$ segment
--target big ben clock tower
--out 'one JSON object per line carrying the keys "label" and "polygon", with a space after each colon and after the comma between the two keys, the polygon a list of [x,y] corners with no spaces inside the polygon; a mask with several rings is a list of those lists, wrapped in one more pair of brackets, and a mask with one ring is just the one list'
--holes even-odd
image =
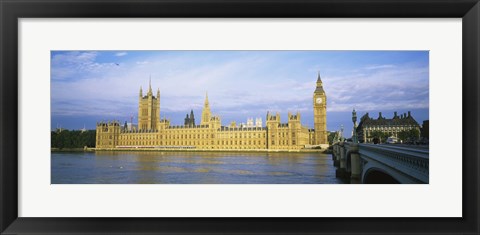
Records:
{"label": "big ben clock tower", "polygon": [[325,92],[323,88],[323,84],[320,77],[320,73],[318,73],[318,78],[316,84],[316,88],[313,95],[314,120],[315,138],[315,145],[324,144],[328,144],[327,134],[326,121],[326,109],[327,105]]}

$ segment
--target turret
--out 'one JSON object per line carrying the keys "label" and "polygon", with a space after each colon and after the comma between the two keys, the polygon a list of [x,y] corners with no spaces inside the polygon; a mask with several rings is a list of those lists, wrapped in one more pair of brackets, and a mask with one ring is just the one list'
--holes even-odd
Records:
{"label": "turret", "polygon": [[149,97],[153,95],[151,85],[151,78],[150,76],[149,83],[149,87],[147,95],[149,96]]}
{"label": "turret", "polygon": [[279,142],[278,137],[278,127],[280,123],[280,114],[277,112],[275,116],[273,116],[269,113],[267,113],[266,127],[267,129],[267,148],[272,148],[277,145],[278,145]]}
{"label": "turret", "polygon": [[157,89],[157,97],[153,96],[151,83],[151,79],[150,77],[148,91],[146,97],[143,96],[143,91],[141,86],[140,89],[139,97],[138,114],[138,130],[156,130],[159,128],[160,120],[160,91],[161,90]]}
{"label": "turret", "polygon": [[217,129],[221,127],[221,120],[219,116],[212,116],[210,122],[210,128],[215,129]]}
{"label": "turret", "polygon": [[186,114],[186,117],[184,123],[185,126],[189,126],[190,124],[190,119],[188,114]]}
{"label": "turret", "polygon": [[262,127],[263,126],[262,119],[260,118],[256,118],[255,125],[257,127]]}
{"label": "turret", "polygon": [[212,115],[210,110],[208,98],[208,93],[206,93],[205,101],[204,103],[204,107],[202,111],[201,124],[202,125],[208,125],[209,122]]}
{"label": "turret", "polygon": [[254,127],[254,125],[253,118],[247,118],[247,127]]}

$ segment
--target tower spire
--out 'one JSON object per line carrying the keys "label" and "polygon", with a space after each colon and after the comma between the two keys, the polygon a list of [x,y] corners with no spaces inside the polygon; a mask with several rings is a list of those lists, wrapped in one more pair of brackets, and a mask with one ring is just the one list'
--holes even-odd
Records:
{"label": "tower spire", "polygon": [[149,83],[149,87],[147,92],[147,96],[152,96],[153,94],[151,86],[151,76],[150,74]]}
{"label": "tower spire", "polygon": [[152,91],[151,84],[151,76],[150,74],[149,81],[149,93],[153,92]]}
{"label": "tower spire", "polygon": [[205,107],[208,107],[209,103],[208,98],[208,91],[206,92],[205,103]]}
{"label": "tower spire", "polygon": [[208,96],[208,92],[206,92],[205,103],[204,102],[204,107],[202,111],[201,121],[201,125],[208,125],[211,117],[211,113],[209,105]]}
{"label": "tower spire", "polygon": [[316,83],[316,89],[314,93],[324,93],[323,87],[323,83],[321,79],[320,72],[321,71],[318,71],[318,75]]}

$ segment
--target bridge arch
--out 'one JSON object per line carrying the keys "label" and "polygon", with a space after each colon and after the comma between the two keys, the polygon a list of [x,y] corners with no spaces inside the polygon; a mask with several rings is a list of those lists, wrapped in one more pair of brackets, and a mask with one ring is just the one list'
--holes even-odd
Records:
{"label": "bridge arch", "polygon": [[375,167],[371,167],[373,168],[370,168],[364,173],[363,180],[362,180],[364,184],[398,184],[401,182],[400,181],[396,179],[396,178],[380,168]]}

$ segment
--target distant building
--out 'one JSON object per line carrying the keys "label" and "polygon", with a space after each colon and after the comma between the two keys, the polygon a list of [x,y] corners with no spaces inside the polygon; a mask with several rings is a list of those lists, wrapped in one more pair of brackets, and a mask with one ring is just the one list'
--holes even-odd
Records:
{"label": "distant building", "polygon": [[138,126],[132,123],[129,123],[125,122],[123,128],[124,130],[133,131],[138,129]]}
{"label": "distant building", "polygon": [[262,127],[263,126],[262,122],[262,118],[256,118],[255,125],[255,127]]}
{"label": "distant building", "polygon": [[409,110],[407,115],[407,112],[399,116],[398,117],[397,112],[394,112],[394,117],[390,119],[383,117],[381,111],[377,119],[369,117],[369,114],[367,113],[362,117],[359,124],[357,128],[358,141],[362,143],[367,142],[372,142],[374,137],[371,137],[372,132],[377,131],[385,133],[390,137],[392,136],[398,138],[398,133],[405,130],[416,129],[420,134],[420,126],[411,115]]}
{"label": "distant building", "polygon": [[183,126],[172,126],[169,119],[160,119],[160,90],[155,97],[150,84],[147,93],[144,97],[141,87],[139,94],[138,126],[129,125],[125,122],[123,128],[118,121],[101,122],[96,124],[96,148],[101,149],[134,148],[185,148],[208,149],[233,149],[237,150],[244,149],[250,150],[255,149],[275,149],[290,150],[301,149],[308,145],[328,144],[326,125],[326,95],[319,74],[313,96],[314,120],[314,129],[309,129],[301,124],[301,116],[299,112],[293,114],[289,112],[287,122],[281,123],[279,112],[274,115],[267,112],[266,121],[266,126],[262,125],[262,118],[257,118],[253,123],[253,118],[248,118],[246,124],[242,123],[238,127],[234,121],[228,126],[222,126],[220,117],[211,114],[207,93],[206,95],[201,117],[200,125],[196,125],[193,110],[185,117]]}
{"label": "distant building", "polygon": [[195,120],[193,110],[191,110],[190,114],[190,118],[188,114],[186,116],[184,124],[186,126],[191,127],[195,126]]}
{"label": "distant building", "polygon": [[257,127],[261,127],[263,126],[262,123],[262,118],[256,118],[254,123],[254,119],[252,118],[248,118],[246,124],[242,122],[241,124],[240,122],[240,127],[243,128]]}
{"label": "distant building", "polygon": [[63,130],[61,126],[62,125],[60,125],[57,123],[56,131],[57,133],[61,133]]}
{"label": "distant building", "polygon": [[253,118],[249,118],[247,119],[247,123],[246,127],[254,127],[254,125]]}
{"label": "distant building", "polygon": [[428,139],[429,139],[429,120],[424,120],[422,125],[421,132],[421,137]]}

